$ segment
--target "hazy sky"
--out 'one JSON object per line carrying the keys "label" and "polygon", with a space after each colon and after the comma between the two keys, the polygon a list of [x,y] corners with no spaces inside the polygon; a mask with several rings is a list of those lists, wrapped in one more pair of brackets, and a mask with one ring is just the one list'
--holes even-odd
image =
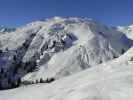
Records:
{"label": "hazy sky", "polygon": [[133,0],[0,0],[0,25],[8,26],[9,27],[13,27],[20,26],[32,21],[36,20],[43,19],[55,16],[80,16],[89,17],[102,22],[108,25],[128,25],[133,24]]}

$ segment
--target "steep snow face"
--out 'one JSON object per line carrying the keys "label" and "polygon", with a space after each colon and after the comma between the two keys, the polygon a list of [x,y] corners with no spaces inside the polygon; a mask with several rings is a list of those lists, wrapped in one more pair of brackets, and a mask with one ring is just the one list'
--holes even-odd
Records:
{"label": "steep snow face", "polygon": [[17,89],[5,91],[1,91],[0,94],[0,100],[16,100],[20,99],[21,100],[26,100],[28,97],[28,100],[133,100],[133,94],[132,96],[133,90],[132,86],[133,82],[133,56],[133,48],[130,49],[130,50],[120,57],[111,61],[102,64],[91,68],[73,75],[61,79],[54,82],[50,84],[41,84],[24,87],[21,87]]}
{"label": "steep snow face", "polygon": [[128,39],[125,35],[120,32],[114,30],[90,19],[74,18],[66,18],[54,17],[56,18],[46,20],[39,31],[38,32],[32,42],[23,59],[24,62],[28,61],[34,58],[36,61],[38,65],[38,70],[25,76],[23,80],[34,81],[43,77],[45,79],[49,77],[53,77],[58,78],[69,75],[73,73],[78,72],[87,68],[101,63],[110,60],[119,56],[122,52],[127,50],[131,45],[128,44],[128,41],[132,41]]}

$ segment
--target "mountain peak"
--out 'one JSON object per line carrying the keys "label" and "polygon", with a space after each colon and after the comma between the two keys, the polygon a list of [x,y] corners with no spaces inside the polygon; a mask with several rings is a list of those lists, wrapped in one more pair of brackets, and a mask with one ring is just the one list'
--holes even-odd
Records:
{"label": "mountain peak", "polygon": [[[8,68],[6,74],[10,77],[14,77],[13,73],[15,69],[14,67],[20,64],[16,75],[14,80],[23,77],[23,80],[32,82],[41,78],[45,79],[53,77],[56,79],[64,77],[73,74],[91,67],[105,62],[112,59],[116,58],[122,54],[132,46],[128,43],[133,41],[127,38],[126,35],[121,32],[114,30],[111,28],[91,19],[86,18],[70,17],[65,18],[59,17],[53,17],[55,18],[50,18],[43,21],[38,21],[32,22],[22,27],[18,28],[10,34],[2,34],[0,37],[0,50],[7,52],[2,54],[5,55],[0,57],[1,61],[6,62],[10,59],[13,63],[9,64],[5,64],[4,68]],[[1,80],[5,81],[5,77]],[[11,55],[7,55],[8,52]],[[10,70],[11,67],[14,70]],[[6,80],[8,82],[8,76]]]}

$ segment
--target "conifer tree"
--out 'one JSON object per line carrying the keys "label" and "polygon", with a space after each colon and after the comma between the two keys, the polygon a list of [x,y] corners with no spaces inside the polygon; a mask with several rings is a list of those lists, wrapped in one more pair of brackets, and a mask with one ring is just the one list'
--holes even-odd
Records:
{"label": "conifer tree", "polygon": [[40,83],[44,83],[44,81],[42,77],[40,80]]}

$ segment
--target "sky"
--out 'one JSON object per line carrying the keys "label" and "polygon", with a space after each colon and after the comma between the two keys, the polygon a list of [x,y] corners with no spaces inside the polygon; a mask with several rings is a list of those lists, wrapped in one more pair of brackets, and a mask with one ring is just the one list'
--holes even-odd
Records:
{"label": "sky", "polygon": [[42,19],[54,17],[54,16],[67,17],[71,16],[78,17],[86,17],[91,18],[95,20],[97,20],[107,25],[113,26],[128,25],[133,24],[133,0],[0,0],[0,25],[6,26],[9,27],[18,27],[26,24],[30,22]]}

